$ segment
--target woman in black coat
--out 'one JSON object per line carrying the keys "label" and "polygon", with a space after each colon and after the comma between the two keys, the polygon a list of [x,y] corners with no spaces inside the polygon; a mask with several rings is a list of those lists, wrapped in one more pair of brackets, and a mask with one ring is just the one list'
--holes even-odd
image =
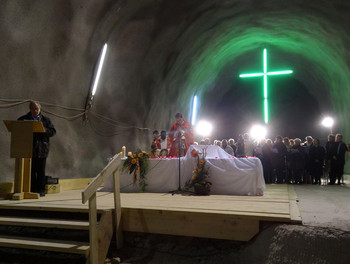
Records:
{"label": "woman in black coat", "polygon": [[321,184],[321,177],[323,174],[323,167],[325,155],[325,148],[321,146],[320,147],[319,141],[316,137],[314,140],[313,138],[313,146],[310,147],[309,154],[309,162],[310,174],[312,179],[312,183],[315,184]]}
{"label": "woman in black coat", "polygon": [[305,150],[301,145],[301,139],[297,138],[293,141],[295,141],[295,145],[291,147],[290,154],[290,164],[295,185],[296,184],[301,184],[302,182],[302,176],[305,169],[305,160],[306,155]]}

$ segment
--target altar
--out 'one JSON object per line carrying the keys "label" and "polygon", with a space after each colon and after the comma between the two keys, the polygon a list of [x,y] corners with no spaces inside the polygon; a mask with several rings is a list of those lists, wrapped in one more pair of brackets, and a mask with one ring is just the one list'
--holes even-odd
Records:
{"label": "altar", "polygon": [[[147,182],[146,192],[159,193],[167,193],[178,189],[180,180],[180,187],[184,186],[185,182],[191,178],[196,159],[192,157],[190,153],[194,149],[199,152],[206,151],[206,159],[209,170],[209,177],[208,181],[212,182],[211,194],[220,195],[263,195],[265,188],[262,165],[259,159],[255,157],[249,157],[239,158],[231,156],[218,146],[203,146],[192,145],[187,152],[185,157],[173,158],[149,159],[149,170],[146,176]],[[139,186],[133,184],[133,175],[125,171],[120,174],[120,192],[139,192]],[[104,191],[111,191],[112,187],[111,176],[110,180],[105,182]]]}

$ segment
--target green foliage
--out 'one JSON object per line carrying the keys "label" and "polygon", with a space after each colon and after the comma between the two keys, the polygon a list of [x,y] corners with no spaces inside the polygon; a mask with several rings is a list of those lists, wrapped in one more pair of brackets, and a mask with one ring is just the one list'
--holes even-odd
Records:
{"label": "green foliage", "polygon": [[129,174],[133,174],[133,182],[136,186],[137,182],[140,189],[140,192],[145,192],[147,185],[146,179],[146,175],[149,169],[149,155],[144,151],[138,150],[126,158],[121,169],[123,171],[128,170]]}
{"label": "green foliage", "polygon": [[212,183],[208,182],[209,174],[209,168],[206,164],[206,161],[207,162],[205,158],[206,154],[206,149],[204,149],[203,152],[199,152],[195,150],[191,150],[191,156],[196,159],[196,164],[194,170],[192,171],[192,175],[191,179],[186,182],[184,188],[188,189],[195,186],[200,186],[209,185],[210,188],[211,184]]}

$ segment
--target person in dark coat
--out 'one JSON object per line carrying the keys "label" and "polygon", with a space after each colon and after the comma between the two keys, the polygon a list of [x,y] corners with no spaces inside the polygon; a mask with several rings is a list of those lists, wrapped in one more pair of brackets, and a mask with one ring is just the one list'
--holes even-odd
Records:
{"label": "person in dark coat", "polygon": [[334,178],[334,172],[333,172],[331,167],[332,153],[334,153],[335,141],[335,135],[333,134],[329,134],[328,136],[328,140],[325,147],[325,160],[324,162],[326,174],[327,172],[328,174],[329,179]]}
{"label": "person in dark coat", "polygon": [[317,138],[313,138],[313,143],[309,150],[309,164],[310,174],[312,179],[312,183],[315,184],[321,184],[321,177],[323,174],[323,167],[325,155],[325,150],[320,144],[319,140]]}
{"label": "person in dark coat", "polygon": [[271,139],[267,139],[266,141],[267,142],[263,144],[262,149],[262,156],[261,160],[263,168],[263,171],[265,182],[266,183],[268,184],[275,183],[273,172],[272,161],[272,157],[273,153],[272,150],[273,144]]}
{"label": "person in dark coat", "polygon": [[45,196],[45,186],[46,182],[45,179],[46,160],[49,154],[50,142],[49,138],[54,136],[56,133],[55,129],[49,118],[46,117],[41,114],[41,107],[39,103],[32,100],[29,105],[30,111],[25,115],[21,116],[18,120],[23,120],[38,121],[42,122],[43,126],[45,129],[45,133],[34,133],[33,136],[32,166],[31,167],[31,191],[35,192],[40,194],[40,196]]}
{"label": "person in dark coat", "polygon": [[244,140],[242,135],[240,134],[239,133],[238,139],[236,145],[236,154],[238,157],[242,157],[245,156]]}
{"label": "person in dark coat", "polygon": [[348,150],[347,145],[342,141],[342,137],[344,137],[340,134],[336,134],[336,141],[335,145],[333,149],[331,164],[331,170],[334,172],[331,179],[330,180],[330,184],[335,184],[336,179],[338,179],[338,185],[340,185],[344,170],[345,160],[345,154]]}
{"label": "person in dark coat", "polygon": [[276,136],[275,141],[275,143],[273,147],[274,152],[275,152],[273,156],[274,158],[273,165],[276,173],[277,183],[283,183],[285,179],[284,171],[285,169],[285,158],[287,153],[287,149],[285,145],[282,141],[282,137],[280,136]]}
{"label": "person in dark coat", "polygon": [[294,146],[291,147],[290,154],[290,164],[295,184],[301,184],[302,182],[302,177],[305,167],[305,151],[304,147],[301,146],[301,141],[298,137],[293,141],[295,142]]}
{"label": "person in dark coat", "polygon": [[310,164],[309,157],[309,151],[313,144],[313,139],[311,136],[307,136],[305,139],[305,143],[301,145],[304,147],[306,156],[305,155],[306,161],[304,175],[304,183],[312,184],[310,183],[312,183],[310,171],[309,164]]}

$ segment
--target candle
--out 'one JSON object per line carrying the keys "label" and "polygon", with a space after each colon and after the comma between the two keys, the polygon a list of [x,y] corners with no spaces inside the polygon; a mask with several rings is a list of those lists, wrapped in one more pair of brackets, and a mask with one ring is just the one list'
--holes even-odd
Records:
{"label": "candle", "polygon": [[132,156],[132,152],[128,152],[128,156]]}
{"label": "candle", "polygon": [[122,148],[122,157],[123,159],[126,155],[126,148],[124,145]]}

